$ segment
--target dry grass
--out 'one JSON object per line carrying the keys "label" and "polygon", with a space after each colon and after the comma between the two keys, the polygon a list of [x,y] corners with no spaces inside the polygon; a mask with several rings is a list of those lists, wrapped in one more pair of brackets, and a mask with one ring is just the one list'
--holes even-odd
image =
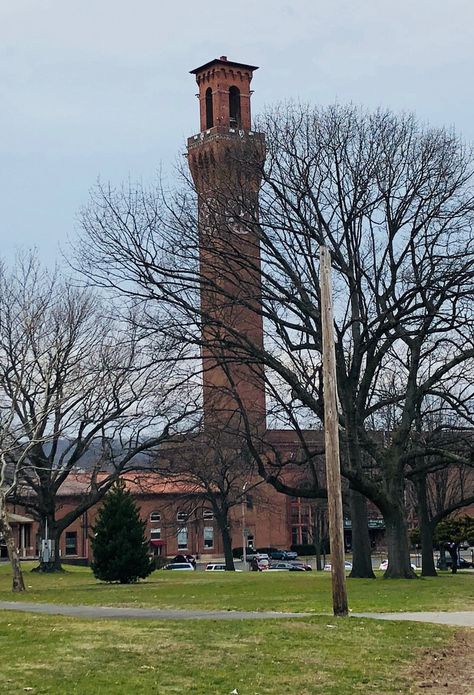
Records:
{"label": "dry grass", "polygon": [[226,695],[236,689],[240,695],[318,694],[341,695],[352,693],[386,694],[408,692],[410,680],[408,669],[413,667],[416,651],[436,645],[438,649],[446,648],[455,632],[451,629],[425,625],[321,618],[251,622],[203,621],[183,622],[121,621],[93,621],[34,615],[0,613],[0,647],[2,655],[0,690],[4,694],[28,692],[92,695],[117,695],[133,693],[191,693],[195,695]]}

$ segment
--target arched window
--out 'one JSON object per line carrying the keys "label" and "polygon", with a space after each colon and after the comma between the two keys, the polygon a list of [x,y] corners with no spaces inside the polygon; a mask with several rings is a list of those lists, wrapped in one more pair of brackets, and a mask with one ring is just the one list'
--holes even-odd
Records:
{"label": "arched window", "polygon": [[206,113],[206,129],[213,128],[213,102],[212,89],[209,87],[206,91],[205,95]]}
{"label": "arched window", "polygon": [[237,87],[233,86],[229,88],[229,106],[230,126],[233,127],[240,126],[241,120],[240,90]]}

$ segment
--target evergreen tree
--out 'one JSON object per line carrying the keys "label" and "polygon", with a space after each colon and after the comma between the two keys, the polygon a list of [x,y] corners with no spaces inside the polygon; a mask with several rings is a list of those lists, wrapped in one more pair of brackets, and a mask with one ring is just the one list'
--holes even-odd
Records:
{"label": "evergreen tree", "polygon": [[119,481],[106,496],[93,528],[94,536],[91,540],[94,561],[91,566],[95,577],[100,580],[110,582],[117,581],[123,584],[135,583],[139,578],[146,578],[153,571],[153,563],[148,556],[145,532],[145,523],[140,518],[138,509],[129,491],[125,489],[124,481]]}

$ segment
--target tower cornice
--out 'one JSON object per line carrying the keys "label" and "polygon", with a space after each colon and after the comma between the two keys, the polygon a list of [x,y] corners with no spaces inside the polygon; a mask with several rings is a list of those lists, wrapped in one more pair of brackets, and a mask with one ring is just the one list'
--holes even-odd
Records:
{"label": "tower cornice", "polygon": [[190,74],[194,74],[196,75],[201,72],[205,71],[213,67],[221,66],[224,67],[240,68],[241,69],[252,71],[252,72],[258,69],[258,66],[255,66],[238,62],[226,60],[228,59],[224,56],[214,59],[190,71]]}

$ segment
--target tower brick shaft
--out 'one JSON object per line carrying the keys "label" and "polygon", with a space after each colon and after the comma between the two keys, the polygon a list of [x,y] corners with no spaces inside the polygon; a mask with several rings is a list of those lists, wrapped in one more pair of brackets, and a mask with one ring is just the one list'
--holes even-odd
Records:
{"label": "tower brick shaft", "polygon": [[203,386],[204,422],[209,425],[229,423],[241,427],[243,412],[251,427],[260,429],[265,426],[265,390],[263,368],[258,359],[249,357],[263,348],[263,325],[261,311],[261,269],[258,224],[258,193],[261,180],[260,172],[265,156],[264,134],[251,131],[250,86],[255,66],[229,61],[223,56],[192,71],[199,87],[200,133],[188,138],[188,161],[198,196],[199,248],[201,283]]}

